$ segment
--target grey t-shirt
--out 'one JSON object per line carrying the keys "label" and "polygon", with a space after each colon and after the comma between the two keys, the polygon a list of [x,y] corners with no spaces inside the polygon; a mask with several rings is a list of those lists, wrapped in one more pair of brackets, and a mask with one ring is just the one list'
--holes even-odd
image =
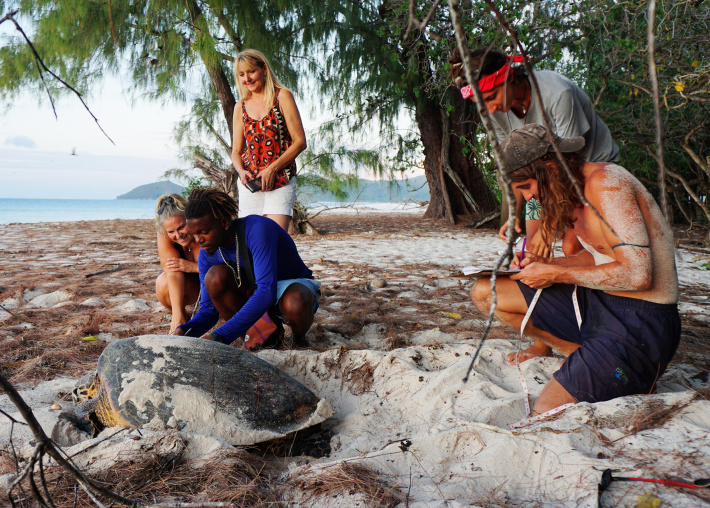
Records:
{"label": "grey t-shirt", "polygon": [[[608,128],[596,113],[588,96],[577,85],[567,78],[553,71],[535,71],[543,104],[553,130],[559,136],[565,138],[579,136],[584,136],[586,141],[585,150],[585,159],[589,162],[619,162],[619,149],[614,141]],[[496,137],[500,143],[511,131],[519,128],[526,124],[535,124],[546,125],[534,92],[531,106],[524,119],[518,118],[512,111],[504,112],[496,112],[492,116]]]}

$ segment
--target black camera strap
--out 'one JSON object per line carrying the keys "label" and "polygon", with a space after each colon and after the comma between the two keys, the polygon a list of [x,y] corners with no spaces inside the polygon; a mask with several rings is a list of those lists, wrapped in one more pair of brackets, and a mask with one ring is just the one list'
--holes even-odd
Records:
{"label": "black camera strap", "polygon": [[243,219],[235,219],[235,226],[238,239],[238,254],[241,259],[244,271],[245,280],[247,284],[246,288],[255,288],[256,284],[252,257],[247,245],[247,244]]}

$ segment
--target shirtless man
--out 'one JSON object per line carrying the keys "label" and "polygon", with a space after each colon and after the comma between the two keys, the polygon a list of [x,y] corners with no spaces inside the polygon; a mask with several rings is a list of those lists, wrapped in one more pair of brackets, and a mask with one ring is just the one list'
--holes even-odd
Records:
{"label": "shirtless man", "polygon": [[[538,198],[542,205],[542,232],[548,240],[572,230],[585,249],[570,257],[547,259],[527,253],[519,264],[522,271],[514,275],[497,279],[497,317],[519,329],[537,290],[544,287],[524,331],[567,358],[544,388],[534,407],[534,413],[539,414],[564,404],[584,401],[595,402],[626,395],[650,392],[675,352],[680,338],[680,321],[677,308],[678,288],[672,232],[654,199],[639,181],[622,167],[609,163],[585,163],[580,153],[585,144],[582,137],[564,139],[554,136],[559,148],[583,189],[586,198],[602,216],[606,224],[598,218],[592,209],[582,205],[547,139],[547,130],[540,125],[530,124],[511,132],[502,144],[504,170],[510,176],[514,189],[521,191],[525,199]],[[472,288],[472,300],[481,311],[489,312],[492,300],[489,279],[482,279]],[[536,356],[536,352],[527,349],[527,357]]]}

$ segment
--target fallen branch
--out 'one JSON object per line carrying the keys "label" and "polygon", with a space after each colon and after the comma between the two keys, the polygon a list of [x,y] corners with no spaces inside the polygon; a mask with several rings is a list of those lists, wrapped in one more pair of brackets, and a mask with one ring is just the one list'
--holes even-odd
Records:
{"label": "fallen branch", "polygon": [[470,227],[476,229],[493,220],[497,218],[501,215],[501,210],[496,210],[484,216],[479,218],[477,221],[470,224],[464,227]]}
{"label": "fallen branch", "polygon": [[[12,384],[0,375],[0,393],[6,393],[11,402],[16,406],[32,432],[37,444],[27,465],[20,471],[17,462],[18,475],[13,481],[8,490],[8,496],[11,506],[16,507],[18,502],[24,502],[30,498],[24,497],[19,500],[13,499],[12,492],[25,480],[29,481],[30,493],[39,506],[51,508],[56,507],[51,497],[44,471],[43,458],[45,454],[50,456],[60,468],[71,476],[97,507],[104,508],[109,508],[117,503],[134,508],[224,508],[233,507],[235,503],[220,501],[192,502],[156,502],[152,504],[145,505],[137,500],[122,496],[104,487],[82,473],[60,447],[46,435],[30,408],[15,389]],[[13,423],[17,421],[3,412]],[[37,468],[39,479],[34,477]],[[103,501],[102,498],[110,502]]]}
{"label": "fallen branch", "polygon": [[[34,454],[47,454],[61,467],[75,479],[83,489],[87,489],[95,495],[101,495],[121,504],[135,508],[140,508],[141,504],[135,500],[121,496],[97,484],[85,475],[65,459],[59,447],[47,436],[30,408],[8,380],[0,375],[0,387],[17,408],[32,432],[37,443]],[[32,471],[27,467],[22,475],[16,479],[8,494],[11,505],[15,506],[12,496],[12,490],[28,473],[31,477]],[[40,497],[36,499],[42,505],[49,504]]]}
{"label": "fallen branch", "polygon": [[24,318],[23,318],[15,314],[9,310],[9,309],[2,305],[0,305],[0,308],[4,311],[8,313],[17,319],[24,322],[31,322]]}
{"label": "fallen branch", "polygon": [[115,268],[103,270],[85,275],[85,279],[90,277],[119,271],[122,267],[121,263],[116,263],[117,266]]}

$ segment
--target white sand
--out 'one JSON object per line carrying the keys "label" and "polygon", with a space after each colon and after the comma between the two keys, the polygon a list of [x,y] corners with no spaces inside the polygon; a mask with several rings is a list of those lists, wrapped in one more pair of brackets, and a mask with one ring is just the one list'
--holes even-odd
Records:
{"label": "white sand", "polygon": [[[322,353],[311,351],[265,351],[258,354],[295,378],[332,404],[336,414],[329,420],[335,434],[331,457],[290,466],[296,474],[327,468],[346,460],[362,462],[389,476],[408,497],[410,507],[490,506],[498,503],[514,506],[597,506],[597,485],[605,468],[612,468],[615,475],[694,480],[710,477],[710,400],[694,399],[697,390],[710,386],[707,370],[675,361],[660,381],[658,395],[625,397],[597,404],[579,404],[551,422],[541,422],[514,432],[507,425],[525,417],[518,370],[504,362],[505,354],[517,347],[516,331],[509,331],[510,340],[494,339],[487,341],[468,384],[462,380],[479,339],[467,340],[470,327],[480,325],[481,316],[469,305],[459,311],[459,333],[443,333],[412,310],[412,318],[425,326],[411,340],[417,345],[385,352],[384,338],[376,325],[365,326],[354,342],[327,331],[334,348]],[[453,292],[468,292],[470,283],[448,278],[449,269],[472,264],[492,264],[503,244],[491,233],[413,233],[414,229],[398,233],[297,239],[301,254],[324,284],[336,282],[343,275],[326,266],[323,260],[337,260],[341,265],[351,263],[357,280],[360,267],[374,267],[387,277],[387,290],[401,286],[413,293],[414,301],[431,301],[428,295],[439,286]],[[603,497],[602,506],[635,506],[639,494],[652,493],[662,499],[663,506],[684,507],[709,506],[690,491],[653,484],[615,483]],[[67,390],[73,382],[59,379],[22,392],[41,418],[47,432],[65,438],[65,445],[74,444],[57,411],[48,410],[58,389]],[[701,270],[692,253],[681,251],[677,258],[681,288],[692,285],[698,293],[710,294],[710,272]],[[561,358],[536,358],[521,365],[534,401],[557,368]],[[115,458],[142,449],[124,431],[91,457]],[[193,435],[189,440],[191,456],[198,460],[225,445],[222,441]],[[644,417],[665,415],[675,405],[684,406],[663,423],[634,431]],[[697,297],[680,304],[694,313],[710,315],[710,300]],[[316,322],[337,322],[337,305],[323,305]],[[439,267],[413,274],[396,270],[402,264],[433,264]],[[351,496],[323,499],[319,506],[349,506]],[[144,438],[179,446],[167,437],[170,431],[157,431]],[[7,443],[9,425],[0,419],[0,444]],[[29,441],[27,434],[15,434],[15,445],[20,448]],[[4,396],[0,398],[1,410],[17,415]],[[369,349],[348,350],[343,346],[357,341]],[[365,283],[371,277],[363,272],[361,279]],[[421,289],[411,291],[413,280]]]}

